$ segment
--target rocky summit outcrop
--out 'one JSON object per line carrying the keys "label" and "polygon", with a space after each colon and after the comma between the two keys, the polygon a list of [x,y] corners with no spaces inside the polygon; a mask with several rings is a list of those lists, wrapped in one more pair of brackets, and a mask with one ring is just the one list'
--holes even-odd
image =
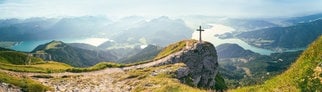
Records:
{"label": "rocky summit outcrop", "polygon": [[174,53],[160,60],[162,61],[162,62],[154,66],[158,66],[176,63],[183,63],[187,65],[184,67],[179,68],[176,72],[176,77],[183,83],[201,88],[213,88],[215,84],[215,76],[217,75],[218,71],[218,66],[217,55],[215,47],[211,43],[207,42],[204,42],[200,43],[196,43],[190,46],[186,45],[181,51]]}

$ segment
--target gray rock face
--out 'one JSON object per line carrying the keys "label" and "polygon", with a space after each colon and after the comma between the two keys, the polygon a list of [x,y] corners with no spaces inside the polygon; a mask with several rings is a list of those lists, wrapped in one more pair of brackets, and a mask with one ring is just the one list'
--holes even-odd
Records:
{"label": "gray rock face", "polygon": [[210,88],[214,86],[215,84],[215,77],[218,72],[218,68],[217,55],[215,47],[211,44],[206,42],[204,43],[198,43],[193,47],[184,52],[182,56],[181,57],[182,60],[181,61],[186,64],[189,69],[189,74],[185,77],[187,78],[191,78],[193,82],[193,85],[196,86],[206,88]]}
{"label": "gray rock face", "polygon": [[203,43],[197,43],[190,47],[187,47],[183,50],[179,52],[175,53],[164,59],[165,61],[159,64],[158,66],[160,65],[164,65],[173,63],[177,63],[182,62],[186,64],[186,67],[183,67],[177,70],[176,74],[178,79],[179,79],[184,83],[202,88],[212,88],[215,84],[215,76],[217,75],[218,71],[218,66],[217,55],[215,47],[210,43],[206,42],[201,42]]}
{"label": "gray rock face", "polygon": [[46,53],[32,53],[32,56],[35,57],[41,58],[47,61],[51,61],[52,59],[51,60],[51,55]]}

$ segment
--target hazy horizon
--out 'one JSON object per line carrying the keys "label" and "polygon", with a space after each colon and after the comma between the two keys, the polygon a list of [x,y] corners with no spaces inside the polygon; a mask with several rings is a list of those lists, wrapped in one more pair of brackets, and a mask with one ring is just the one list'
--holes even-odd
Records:
{"label": "hazy horizon", "polygon": [[307,0],[303,1],[285,0],[222,0],[201,0],[197,1],[189,0],[161,0],[156,1],[146,0],[131,0],[133,1],[125,0],[121,0],[116,1],[112,0],[84,0],[80,1],[72,0],[58,0],[54,1],[44,0],[0,0],[0,12],[2,13],[0,16],[1,19],[8,18],[19,18],[42,17],[49,17],[82,16],[102,16],[115,17],[138,16],[148,17],[167,16],[173,17],[184,16],[198,15],[207,16],[212,16],[229,17],[236,18],[243,17],[250,18],[273,17],[290,17],[313,14],[322,12],[322,1],[318,0]]}

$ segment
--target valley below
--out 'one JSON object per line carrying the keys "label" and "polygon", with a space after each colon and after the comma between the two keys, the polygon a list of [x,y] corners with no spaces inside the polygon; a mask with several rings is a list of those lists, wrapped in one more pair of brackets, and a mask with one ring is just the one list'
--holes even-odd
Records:
{"label": "valley below", "polygon": [[[77,92],[173,92],[210,92],[215,91],[224,92],[228,91],[247,92],[269,92],[273,91],[310,92],[318,92],[322,90],[321,73],[321,34],[322,36],[321,18],[317,18],[309,16],[289,18],[265,19],[246,19],[206,16],[194,16],[175,18],[166,16],[162,16],[148,19],[140,16],[132,16],[111,20],[106,17],[90,16],[85,16],[81,17],[45,18],[13,19],[0,19],[0,92]],[[195,31],[195,26],[200,26],[204,29],[199,35],[199,31]],[[202,36],[202,42],[198,41],[200,35]]]}

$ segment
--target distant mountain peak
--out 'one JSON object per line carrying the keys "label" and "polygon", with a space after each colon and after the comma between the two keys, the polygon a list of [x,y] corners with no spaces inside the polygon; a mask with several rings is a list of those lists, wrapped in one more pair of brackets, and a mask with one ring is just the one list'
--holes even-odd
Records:
{"label": "distant mountain peak", "polygon": [[66,47],[67,44],[63,43],[65,42],[59,41],[54,40],[50,42],[39,46],[35,48],[32,52],[39,51],[43,51],[51,49],[56,49]]}
{"label": "distant mountain peak", "polygon": [[107,51],[89,50],[81,48],[71,46],[61,41],[58,41],[54,40],[50,42],[42,45],[37,46],[32,52],[33,54],[37,55],[49,55],[44,57],[46,58],[40,57],[44,59],[49,59],[45,57],[51,57],[50,61],[51,60],[54,60],[59,62],[63,62],[73,66],[81,67],[84,66],[90,66],[102,61],[112,61],[116,59],[116,56]]}
{"label": "distant mountain peak", "polygon": [[216,47],[218,53],[218,57],[221,58],[235,58],[239,57],[248,56],[256,54],[258,54],[249,50],[246,50],[237,44],[225,43],[226,44],[222,44]]}

